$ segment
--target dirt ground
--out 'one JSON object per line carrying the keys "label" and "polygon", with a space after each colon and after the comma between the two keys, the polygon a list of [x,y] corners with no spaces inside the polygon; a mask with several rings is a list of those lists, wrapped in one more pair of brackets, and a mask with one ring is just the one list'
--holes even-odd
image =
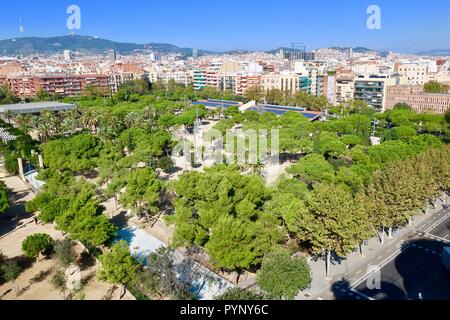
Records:
{"label": "dirt ground", "polygon": [[[14,176],[0,179],[5,182],[11,193],[12,204],[9,210],[0,216],[0,251],[9,258],[19,259],[24,266],[25,271],[20,276],[15,283],[20,295],[16,296],[13,283],[0,284],[0,299],[11,300],[62,300],[64,295],[52,288],[50,281],[52,274],[60,268],[57,262],[53,259],[38,260],[34,262],[23,261],[21,247],[22,241],[28,236],[37,233],[46,233],[56,240],[64,239],[62,233],[56,230],[54,224],[35,224],[33,216],[25,212],[25,204],[36,196],[28,189],[26,185],[19,177]],[[79,255],[81,281],[84,285],[83,289],[72,297],[72,299],[101,300],[119,300],[120,289],[108,284],[96,280],[97,261],[87,255],[82,255],[83,249],[80,245],[76,245],[76,250]],[[121,300],[129,300],[130,296],[126,295]],[[70,294],[66,292],[66,297]]]}

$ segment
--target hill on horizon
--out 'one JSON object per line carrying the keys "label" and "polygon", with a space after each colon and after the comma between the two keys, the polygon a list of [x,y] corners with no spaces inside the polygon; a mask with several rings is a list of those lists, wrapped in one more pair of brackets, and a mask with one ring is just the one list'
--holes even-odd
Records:
{"label": "hill on horizon", "polygon": [[[25,37],[2,40],[0,42],[0,55],[27,55],[39,53],[42,54],[55,54],[62,53],[66,50],[88,54],[101,54],[106,53],[111,50],[115,50],[122,54],[129,54],[141,50],[154,50],[163,53],[178,53],[188,56],[192,56],[193,49],[189,48],[181,48],[171,44],[161,43],[138,44],[134,43],[118,42],[113,41],[91,36],[71,35],[66,36],[52,37],[47,38],[37,37]],[[205,50],[198,50],[199,55],[213,53]]]}

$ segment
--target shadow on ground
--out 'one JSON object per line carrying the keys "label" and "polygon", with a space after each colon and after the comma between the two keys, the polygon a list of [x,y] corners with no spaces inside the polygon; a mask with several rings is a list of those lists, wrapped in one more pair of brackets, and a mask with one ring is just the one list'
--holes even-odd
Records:
{"label": "shadow on ground", "polygon": [[450,275],[443,265],[441,256],[444,246],[448,246],[441,242],[433,240],[414,240],[404,244],[401,252],[393,261],[381,268],[379,273],[371,276],[356,287],[352,288],[347,278],[333,284],[332,289],[336,300],[345,300],[366,299],[369,297],[376,300],[450,300]]}

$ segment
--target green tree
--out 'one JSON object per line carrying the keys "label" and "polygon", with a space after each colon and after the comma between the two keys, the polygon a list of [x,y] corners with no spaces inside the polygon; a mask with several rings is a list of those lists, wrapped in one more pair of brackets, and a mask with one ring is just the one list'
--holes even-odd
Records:
{"label": "green tree", "polygon": [[346,144],[340,140],[338,136],[334,133],[328,132],[323,132],[314,140],[314,147],[317,152],[323,154],[327,158],[334,157],[338,157],[346,153]]}
{"label": "green tree", "polygon": [[54,274],[50,280],[50,283],[54,289],[58,291],[61,295],[62,299],[65,300],[66,296],[66,291],[68,290],[67,285],[67,278],[63,270],[58,270],[58,271],[54,273]]}
{"label": "green tree", "polygon": [[15,295],[17,296],[18,294],[18,288],[16,282],[16,281],[21,274],[23,270],[21,266],[16,262],[11,260],[10,260],[5,263],[3,263],[0,267],[3,274],[3,279],[7,282],[12,282]]}
{"label": "green tree", "polygon": [[65,240],[58,242],[55,246],[55,256],[62,266],[66,268],[73,264],[75,262],[77,258],[77,254],[74,247],[74,242],[70,240]]}
{"label": "green tree", "polygon": [[446,111],[445,115],[445,119],[448,125],[450,122],[450,108]]}
{"label": "green tree", "polygon": [[255,86],[255,87],[248,88],[245,93],[245,98],[249,101],[256,101],[257,103],[261,101],[264,96],[264,92],[263,91],[259,86]]}
{"label": "green tree", "polygon": [[298,258],[292,258],[290,253],[286,250],[282,249],[277,249],[266,255],[263,260],[261,269],[258,273],[257,281],[260,288],[266,292],[271,299],[294,299],[299,293],[299,291],[309,288],[312,280],[311,271],[309,265],[304,257]]}
{"label": "green tree", "polygon": [[425,92],[430,93],[448,93],[449,89],[449,86],[446,84],[441,83],[437,81],[428,81],[424,86],[424,88]]}
{"label": "green tree", "polygon": [[8,191],[4,182],[2,180],[0,183],[0,214],[1,214],[7,211],[10,207],[8,192]]}
{"label": "green tree", "polygon": [[[236,219],[230,216],[220,218],[217,224],[212,228],[210,238],[205,247],[206,251],[211,257],[217,267],[229,270],[244,270],[256,265],[261,261],[262,257],[278,240],[277,235],[273,235],[265,230],[264,225],[260,223],[252,223],[244,221],[240,219]],[[238,246],[234,245],[239,242]]]}
{"label": "green tree", "polygon": [[[147,292],[156,293],[157,296],[161,298],[169,298],[175,300],[190,300],[195,298],[194,295],[191,291],[193,285],[197,279],[197,274],[193,265],[193,261],[187,258],[180,262],[180,258],[174,249],[166,247],[160,247],[157,251],[150,254],[147,258],[148,266],[146,281]],[[183,273],[183,277],[180,277],[177,271]]]}
{"label": "green tree", "polygon": [[36,234],[27,237],[22,243],[22,250],[28,258],[36,258],[41,254],[45,254],[52,250],[55,242],[48,234]]}
{"label": "green tree", "polygon": [[338,256],[345,257],[350,253],[363,241],[371,237],[373,233],[373,228],[370,222],[364,203],[354,196],[342,186],[336,185],[320,184],[306,198],[306,205],[308,209],[308,214],[303,215],[298,234],[299,239],[304,241],[309,244],[313,253],[319,255],[325,254],[326,258],[326,273],[328,276],[331,256],[334,251]]}
{"label": "green tree", "polygon": [[283,104],[284,100],[283,92],[280,90],[276,89],[272,89],[268,91],[267,91],[265,96],[267,103],[272,104],[276,104],[280,105]]}
{"label": "green tree", "polygon": [[303,201],[298,198],[295,194],[285,192],[280,190],[275,193],[270,201],[266,203],[265,210],[271,214],[275,215],[278,219],[282,220],[290,234],[297,234],[300,230],[300,225],[302,222],[302,216],[308,211]]}
{"label": "green tree", "polygon": [[135,258],[131,256],[127,242],[123,241],[119,241],[112,247],[111,252],[103,254],[99,258],[102,266],[98,272],[98,278],[109,283],[121,285],[124,291],[126,286],[135,282],[139,265]]}
{"label": "green tree", "polygon": [[138,169],[130,173],[127,181],[125,193],[121,197],[119,201],[127,207],[134,209],[140,219],[141,213],[146,214],[149,224],[151,221],[151,216],[156,214],[159,210],[160,195],[162,190],[162,185],[155,172],[147,168],[142,169]]}
{"label": "green tree", "polygon": [[302,158],[299,162],[288,169],[288,173],[293,175],[297,177],[307,184],[324,181],[331,181],[334,179],[335,171],[333,167],[322,155],[316,154],[312,154]]}
{"label": "green tree", "polygon": [[257,301],[264,300],[264,296],[261,295],[248,290],[245,290],[237,287],[235,288],[231,288],[225,291],[224,293],[219,296],[215,297],[214,301],[215,300],[222,301]]}

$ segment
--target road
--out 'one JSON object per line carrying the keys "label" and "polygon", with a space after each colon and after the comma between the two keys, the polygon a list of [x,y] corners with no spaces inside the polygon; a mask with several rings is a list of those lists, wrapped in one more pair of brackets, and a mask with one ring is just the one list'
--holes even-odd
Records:
{"label": "road", "polygon": [[323,294],[317,299],[322,300],[450,300],[450,276],[441,264],[443,246],[450,246],[450,208],[433,215],[405,236],[387,246],[380,255],[346,276],[344,280],[334,283],[331,291]]}

